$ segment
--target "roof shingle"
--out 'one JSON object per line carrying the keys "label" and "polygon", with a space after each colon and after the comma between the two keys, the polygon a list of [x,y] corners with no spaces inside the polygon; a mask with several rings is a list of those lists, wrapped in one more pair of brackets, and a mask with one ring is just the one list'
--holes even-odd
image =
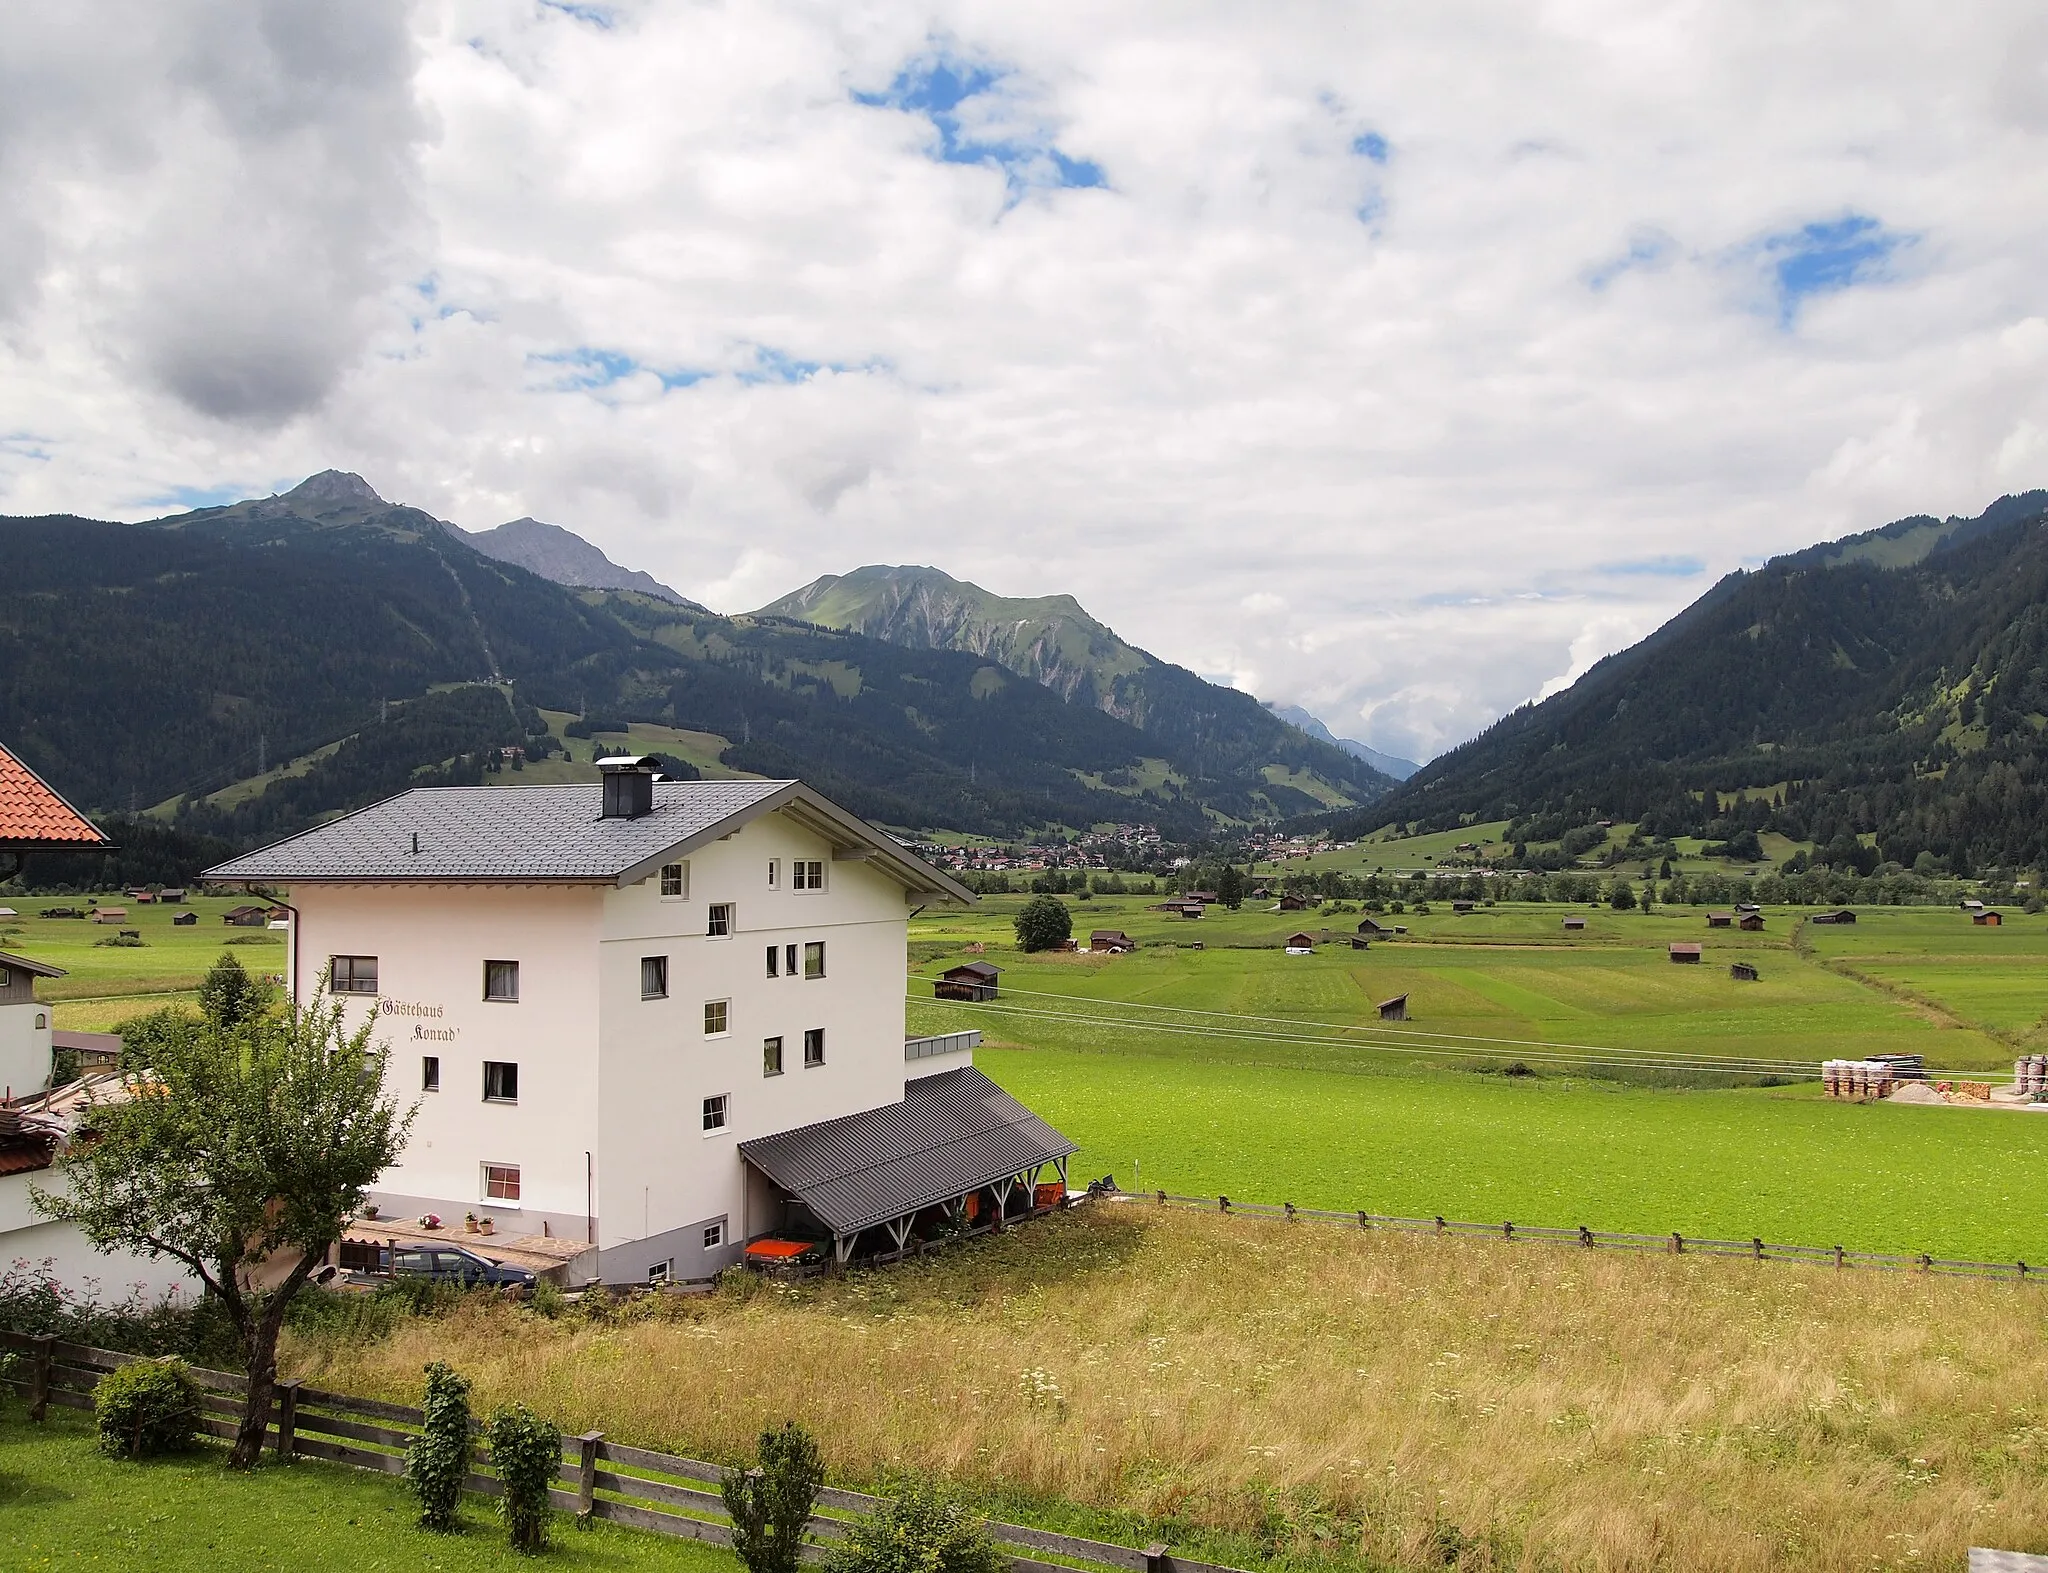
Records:
{"label": "roof shingle", "polygon": [[0,747],[0,850],[106,846],[108,837],[52,789],[13,754]]}

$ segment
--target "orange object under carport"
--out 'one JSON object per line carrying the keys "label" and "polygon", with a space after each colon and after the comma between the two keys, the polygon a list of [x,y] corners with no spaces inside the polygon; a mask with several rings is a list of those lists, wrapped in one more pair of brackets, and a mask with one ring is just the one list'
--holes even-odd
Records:
{"label": "orange object under carport", "polygon": [[769,1238],[752,1242],[745,1249],[746,1257],[766,1261],[789,1261],[819,1250],[820,1246],[815,1242],[786,1240]]}
{"label": "orange object under carport", "polygon": [[1060,1205],[1066,1194],[1066,1186],[1063,1180],[1038,1184],[1034,1189],[1033,1208],[1041,1209]]}

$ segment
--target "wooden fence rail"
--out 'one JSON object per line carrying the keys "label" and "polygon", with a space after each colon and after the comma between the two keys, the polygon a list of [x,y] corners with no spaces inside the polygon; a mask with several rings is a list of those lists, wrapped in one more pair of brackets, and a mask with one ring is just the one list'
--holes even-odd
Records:
{"label": "wooden fence rail", "polygon": [[[732,1538],[718,1486],[726,1472],[717,1464],[608,1441],[599,1433],[563,1437],[559,1484],[549,1495],[557,1509],[648,1531],[729,1546]],[[404,1469],[404,1451],[425,1423],[422,1410],[281,1381],[266,1427],[266,1442],[280,1459],[308,1457],[398,1476]],[[27,1356],[27,1372],[7,1378],[7,1385],[27,1398],[32,1418],[41,1421],[48,1405],[90,1410],[92,1389],[104,1374],[143,1357],[50,1338],[0,1331],[0,1350]],[[1175,1556],[1161,1543],[1140,1549],[990,1520],[988,1531],[1001,1546],[1067,1559],[1059,1564],[1021,1555],[1010,1556],[1013,1573],[1074,1573],[1074,1563],[1135,1573],[1244,1573],[1240,1570]],[[191,1374],[205,1392],[200,1429],[214,1437],[233,1438],[244,1410],[245,1377],[195,1367]],[[819,1506],[842,1513],[871,1513],[883,1504],[879,1497],[829,1487],[819,1492]],[[846,1520],[819,1512],[810,1521],[815,1542],[805,1548],[807,1561],[824,1557],[827,1548],[815,1541],[839,1539],[847,1532]],[[499,1495],[486,1446],[476,1445],[466,1488],[481,1495]]]}
{"label": "wooden fence rail", "polygon": [[1248,1203],[1225,1196],[1195,1197],[1160,1191],[1136,1193],[1119,1191],[1108,1193],[1111,1201],[1197,1208],[1224,1214],[1331,1223],[1365,1230],[1378,1229],[1566,1244],[1580,1247],[1798,1262],[1825,1266],[1986,1278],[2029,1284],[2048,1281],[2048,1272],[2022,1261],[1998,1263],[1848,1250],[1839,1245],[1828,1247],[1767,1243],[1760,1238],[1738,1241],[1670,1234],[1655,1235],[1527,1225],[1506,1221],[1490,1224],[1433,1217],[1425,1219],[1278,1204]]}

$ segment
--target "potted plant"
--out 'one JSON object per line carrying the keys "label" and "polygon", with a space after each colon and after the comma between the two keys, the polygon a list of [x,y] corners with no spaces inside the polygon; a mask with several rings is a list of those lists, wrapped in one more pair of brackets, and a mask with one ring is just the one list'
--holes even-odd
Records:
{"label": "potted plant", "polygon": [[472,1234],[479,1232],[479,1225],[477,1215],[472,1211],[465,1215],[465,1232]]}
{"label": "potted plant", "polygon": [[483,1236],[490,1236],[494,1234],[494,1219],[488,1216],[484,1216],[477,1220],[477,1232]]}
{"label": "potted plant", "polygon": [[374,1221],[378,1218],[380,1209],[376,1203],[368,1203],[363,1207],[362,1216],[367,1221]]}

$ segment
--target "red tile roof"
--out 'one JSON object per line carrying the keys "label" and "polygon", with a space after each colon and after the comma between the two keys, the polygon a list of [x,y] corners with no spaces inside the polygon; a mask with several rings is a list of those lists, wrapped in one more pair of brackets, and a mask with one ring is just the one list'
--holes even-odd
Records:
{"label": "red tile roof", "polygon": [[105,845],[109,838],[8,751],[0,747],[0,850],[24,850]]}
{"label": "red tile roof", "polygon": [[53,1167],[54,1161],[52,1144],[44,1140],[18,1139],[0,1143],[0,1175],[35,1172]]}

